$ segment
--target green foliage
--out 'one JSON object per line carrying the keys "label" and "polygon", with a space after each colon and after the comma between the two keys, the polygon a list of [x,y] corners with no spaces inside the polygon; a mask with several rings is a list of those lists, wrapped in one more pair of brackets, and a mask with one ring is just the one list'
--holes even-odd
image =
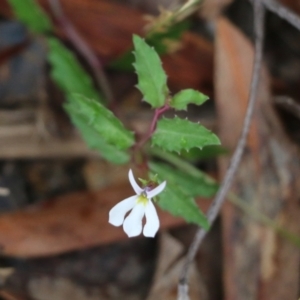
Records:
{"label": "green foliage", "polygon": [[38,5],[34,0],[7,0],[12,7],[18,19],[24,23],[27,26],[35,33],[46,33],[52,31],[52,26],[50,21],[48,17],[44,12]]}
{"label": "green foliage", "polygon": [[89,75],[82,67],[78,62],[76,58],[71,51],[66,48],[58,39],[54,38],[49,38],[47,39],[49,47],[48,59],[52,67],[51,72],[52,77],[63,91],[66,95],[68,99],[72,93],[76,93],[84,95],[88,98],[95,99],[100,102],[104,102],[102,98],[101,99],[98,92],[94,86],[91,78]]}
{"label": "green foliage", "polygon": [[163,163],[157,163],[151,162],[150,165],[151,170],[160,175],[161,178],[167,179],[168,184],[177,185],[186,195],[194,197],[198,196],[205,197],[210,197],[214,196],[218,189],[218,185],[213,181],[207,179],[207,176],[203,175],[204,176],[197,176],[188,174]]}
{"label": "green foliage", "polygon": [[207,96],[195,90],[191,89],[186,89],[179,92],[175,95],[174,96],[171,101],[170,106],[176,109],[177,110],[187,110],[187,105],[190,104],[202,105],[208,98]]}
{"label": "green foliage", "polygon": [[121,123],[119,119],[114,116],[111,111],[95,100],[87,98],[79,94],[73,94],[69,99],[68,103],[64,106],[69,113],[72,119],[74,115],[82,120],[85,124],[89,126],[99,133],[104,140],[109,144],[113,145],[119,149],[126,149],[132,146],[134,142],[133,133],[124,128],[123,124]]}
{"label": "green foliage", "polygon": [[194,123],[187,120],[176,117],[172,119],[163,118],[157,122],[157,128],[152,137],[152,145],[155,146],[155,145],[165,150],[170,151],[180,152],[182,150],[188,150],[194,147],[202,148],[208,145],[216,145],[221,144],[217,136],[198,123]]}
{"label": "green foliage", "polygon": [[135,54],[136,61],[134,64],[135,69],[138,76],[138,84],[137,86],[143,95],[144,100],[150,104],[154,108],[160,107],[164,105],[168,93],[167,81],[167,77],[162,67],[160,59],[158,55],[153,48],[146,44],[146,42],[141,38],[135,35],[134,35],[133,39],[135,50],[134,54]]}
{"label": "green foliage", "polygon": [[118,164],[123,164],[129,162],[129,154],[126,152],[118,149],[113,145],[108,144],[103,138],[100,133],[87,123],[85,118],[81,115],[74,111],[72,106],[66,106],[66,109],[69,114],[74,125],[78,128],[81,133],[83,138],[89,147],[92,149],[99,151],[103,158],[113,163]]}
{"label": "green foliage", "polygon": [[208,231],[209,227],[210,227],[205,215],[200,211],[193,198],[186,195],[175,185],[168,185],[160,196],[160,200],[158,204],[162,209],[167,211],[171,213],[172,215],[181,217],[188,222],[196,224],[202,227]]}
{"label": "green foliage", "polygon": [[[113,163],[120,164],[128,162],[130,157],[127,151],[134,143],[134,136],[132,132],[128,131],[114,114],[100,103],[104,101],[95,88],[91,78],[78,62],[75,56],[57,38],[47,37],[49,49],[48,59],[51,66],[51,74],[53,78],[65,94],[68,100],[64,106],[72,121],[81,133],[88,146],[100,152],[104,158]],[[209,224],[205,216],[198,207],[193,198],[200,195],[210,197],[216,192],[217,186],[203,177],[190,175],[175,169],[165,164],[150,163],[150,168],[152,172],[158,173],[158,181],[167,180],[168,184],[165,190],[160,196],[159,205],[174,215],[183,217],[187,222],[192,222],[208,230]],[[133,36],[135,61],[134,65],[138,78],[138,88],[143,95],[144,100],[154,108],[163,107],[169,95],[167,84],[167,78],[158,55],[141,37]],[[188,150],[194,147],[202,148],[207,145],[214,145],[219,144],[218,138],[212,133],[200,125],[176,117],[172,119],[163,119],[158,122],[156,130],[152,138],[152,143],[168,151],[175,151]],[[33,32],[48,34],[53,30],[50,20],[33,0],[8,0],[18,18],[26,24]],[[205,95],[193,90],[184,90],[175,95],[171,101],[170,106],[179,110],[185,110],[190,102],[199,105],[208,99]],[[169,32],[152,35],[149,39],[150,43],[161,53],[166,52],[168,47],[169,38],[176,41],[183,30],[175,27]],[[131,60],[133,56],[128,56],[127,61]]]}
{"label": "green foliage", "polygon": [[224,155],[228,154],[228,150],[222,146],[220,145],[209,145],[211,146],[206,146],[202,149],[196,148],[192,148],[192,149],[188,151],[184,150],[179,153],[181,157],[190,161],[196,162],[200,160],[208,159],[218,157],[216,156]]}
{"label": "green foliage", "polygon": [[[185,174],[171,168],[165,165],[161,164],[157,164],[151,163],[150,168],[152,172],[158,173],[158,177],[160,182],[166,179],[167,183],[165,190],[159,195],[159,199],[158,204],[163,210],[166,210],[175,216],[179,216],[183,218],[188,222],[196,224],[202,227],[207,230],[209,229],[209,224],[206,217],[196,204],[193,198],[194,195],[200,192],[191,184],[187,188],[185,185],[187,181],[182,182],[181,180]],[[213,191],[210,186],[210,193],[215,193],[215,186]],[[193,186],[193,190],[189,191],[190,186]],[[203,189],[201,193],[205,193]]]}

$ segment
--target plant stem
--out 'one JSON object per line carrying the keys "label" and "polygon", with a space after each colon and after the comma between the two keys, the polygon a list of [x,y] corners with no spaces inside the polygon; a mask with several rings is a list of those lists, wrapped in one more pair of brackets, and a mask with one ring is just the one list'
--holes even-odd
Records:
{"label": "plant stem", "polygon": [[145,137],[137,144],[136,149],[139,149],[150,139],[154,132],[156,128],[157,122],[161,115],[165,112],[170,109],[170,106],[167,104],[166,103],[163,107],[155,109],[155,110],[151,124],[149,128],[149,130]]}
{"label": "plant stem", "polygon": [[169,110],[170,107],[168,105],[164,105],[163,107],[156,109],[153,117],[149,131],[149,135],[151,136],[154,132],[155,131],[158,119],[165,111]]}
{"label": "plant stem", "polygon": [[175,166],[180,170],[190,175],[200,178],[200,177],[204,178],[212,183],[216,183],[216,181],[210,177],[205,173],[201,171],[192,165],[183,160],[178,156],[174,154],[167,152],[164,151],[158,148],[150,148],[149,150],[150,154],[151,154],[160,158],[166,161]]}

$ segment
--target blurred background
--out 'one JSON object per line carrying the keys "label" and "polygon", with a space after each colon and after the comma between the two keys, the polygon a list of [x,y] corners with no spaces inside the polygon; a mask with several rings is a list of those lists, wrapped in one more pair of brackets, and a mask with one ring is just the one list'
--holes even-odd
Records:
{"label": "blurred background", "polygon": [[[108,225],[108,212],[111,207],[132,193],[127,177],[129,166],[114,166],[103,160],[99,154],[89,149],[71,123],[63,108],[65,93],[51,78],[51,66],[47,59],[49,50],[43,34],[33,33],[17,18],[8,1],[0,0],[0,187],[10,190],[0,195],[0,299],[7,300],[77,300],[112,299],[176,299],[178,278],[185,254],[196,232],[196,227],[160,211],[162,225],[158,236],[154,240],[141,237],[128,239],[121,229]],[[237,204],[228,203],[199,250],[190,275],[190,298],[203,300],[296,299],[300,296],[300,184],[299,180],[300,106],[299,102],[300,64],[300,32],[271,12],[266,12],[263,71],[258,97],[258,103],[246,150],[233,190],[242,201]],[[200,108],[191,107],[182,115],[200,122],[219,134],[224,149],[220,151],[208,148],[206,152],[189,157],[196,166],[218,180],[222,179],[241,129],[249,91],[253,54],[253,15],[251,3],[245,0],[207,0],[174,27],[171,35],[158,35],[153,44],[160,45],[163,64],[173,94],[184,88],[194,88],[208,95],[212,99]],[[156,24],[168,14],[186,2],[179,0],[41,0],[37,2],[54,24],[52,36],[57,36],[74,55],[91,77],[94,85],[104,97],[108,97],[122,121],[144,133],[148,127],[153,114],[135,87],[137,80],[127,57],[132,49],[132,34],[146,35],[146,26]],[[290,0],[282,0],[295,14],[300,14],[300,3]],[[206,211],[211,199],[198,199],[199,205]],[[82,42],[96,60],[91,59],[81,47]],[[103,77],[110,91],[103,90]],[[242,203],[247,203],[252,209],[243,209]]]}

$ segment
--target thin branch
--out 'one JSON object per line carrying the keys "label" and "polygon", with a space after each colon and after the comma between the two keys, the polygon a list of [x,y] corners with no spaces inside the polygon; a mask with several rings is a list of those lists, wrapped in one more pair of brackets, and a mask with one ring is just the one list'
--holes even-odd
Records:
{"label": "thin branch", "polygon": [[161,15],[157,17],[153,18],[154,17],[150,17],[151,23],[146,26],[146,36],[149,37],[154,34],[166,30],[173,25],[185,19],[190,16],[198,10],[200,5],[202,4],[203,0],[189,0],[177,9],[173,11],[167,11],[162,9],[161,11]]}
{"label": "thin branch", "polygon": [[[295,246],[300,247],[300,238],[297,234],[290,231],[276,222],[276,221],[270,218],[244,201],[233,193],[229,193],[227,197],[228,201],[232,203],[244,213],[263,225],[268,227],[272,229],[279,235],[287,240]],[[217,182],[214,178],[213,174],[208,174],[203,172],[197,168],[181,158],[173,154],[164,151],[159,148],[153,147],[155,148],[149,147],[148,151],[152,155],[170,163],[171,165],[175,166],[180,170],[184,172],[197,178],[203,178],[204,182],[209,182],[212,184],[217,184]]]}
{"label": "thin branch", "polygon": [[69,39],[80,53],[86,60],[92,69],[93,71],[98,85],[107,100],[107,102],[111,104],[114,103],[114,99],[112,91],[103,69],[103,67],[99,59],[88,45],[80,35],[72,24],[64,14],[59,0],[48,0],[50,6],[57,20],[63,28]]}
{"label": "thin branch", "polygon": [[299,30],[300,30],[300,17],[292,11],[280,3],[274,0],[262,0],[262,1],[266,8],[276,14],[280,17],[288,22]]}
{"label": "thin branch", "polygon": [[[223,181],[217,194],[208,211],[207,217],[210,224],[212,224],[216,218],[225,200],[225,198],[232,184],[236,172],[240,163],[242,155],[244,151],[254,109],[256,101],[260,75],[262,59],[262,53],[264,34],[264,16],[265,10],[260,0],[255,0],[253,4],[254,8],[254,28],[256,37],[255,40],[255,50],[254,63],[248,104],[241,135],[238,142],[237,146],[231,159],[230,164]],[[207,233],[204,229],[200,228],[196,234],[193,242],[189,249],[186,260],[181,273],[178,288],[178,300],[189,300],[188,291],[188,272],[200,245]]]}
{"label": "thin branch", "polygon": [[300,104],[296,102],[293,98],[286,96],[278,96],[274,98],[274,102],[282,107],[300,119]]}

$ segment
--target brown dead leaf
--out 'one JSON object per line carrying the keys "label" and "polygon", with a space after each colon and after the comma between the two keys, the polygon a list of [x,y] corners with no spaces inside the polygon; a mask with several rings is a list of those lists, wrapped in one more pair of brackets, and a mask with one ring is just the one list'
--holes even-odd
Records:
{"label": "brown dead leaf", "polygon": [[[104,64],[108,63],[122,54],[132,48],[132,35],[137,34],[143,36],[146,21],[143,13],[131,7],[113,1],[103,0],[60,0],[65,14],[82,37],[101,59]],[[182,40],[180,50],[163,58],[164,67],[167,72],[170,84],[176,91],[183,88],[196,88],[211,95],[212,91],[212,44],[200,36],[190,33],[185,33]],[[8,16],[12,15],[6,0],[0,0],[0,14]],[[49,14],[51,11],[48,4],[48,0],[39,0],[39,2]],[[60,37],[66,39],[62,29],[56,26],[56,30]]]}
{"label": "brown dead leaf", "polygon": [[213,48],[212,44],[203,38],[195,34],[187,32],[182,35],[182,46],[180,50],[175,53],[169,54],[162,57],[163,66],[168,76],[169,81],[175,91],[187,88],[192,88],[201,90],[204,93],[211,95],[212,93]]}
{"label": "brown dead leaf", "polygon": [[[265,69],[261,77],[257,104],[245,152],[237,174],[234,187],[236,192],[241,199],[285,228],[296,234],[300,234],[299,216],[300,212],[298,198],[300,184],[299,177],[300,163],[298,151],[287,138],[271,104],[268,75]],[[300,258],[299,249],[274,233],[272,229],[256,223],[251,219],[241,213],[231,205],[227,204],[223,212],[224,240],[224,274],[226,299],[256,299],[265,300],[296,299],[299,292],[299,281],[300,275],[299,268],[295,268]],[[226,19],[220,18],[217,23],[215,74],[216,98],[220,124],[220,136],[223,144],[230,149],[234,149],[241,130],[248,98],[253,59],[253,47],[240,31]],[[221,158],[220,163],[221,173],[225,173],[229,158]]]}
{"label": "brown dead leaf", "polygon": [[[33,205],[23,210],[6,214],[0,216],[0,243],[3,256],[4,255],[26,257],[36,257],[57,254],[72,250],[85,248],[93,246],[112,242],[128,238],[121,227],[114,227],[108,223],[108,212],[118,202],[133,194],[130,184],[127,182],[113,185],[96,192],[78,192],[55,198],[38,205]],[[184,223],[182,219],[176,218],[165,212],[159,210],[159,215],[161,222],[161,228],[167,228],[171,226],[175,226]],[[206,200],[201,201],[201,208],[205,210],[210,202]]]}
{"label": "brown dead leaf", "polygon": [[[145,23],[142,13],[135,9],[113,1],[97,0],[60,0],[64,13],[68,19],[74,26],[78,32],[88,43],[94,50],[99,55],[105,60],[109,60],[118,56],[131,47],[132,33],[143,35],[143,30]],[[0,0],[0,13],[5,16],[12,17],[12,13],[6,0]],[[55,20],[47,0],[38,0],[39,3],[51,17]],[[58,34],[62,37],[64,36],[63,30],[57,25],[56,28]]]}
{"label": "brown dead leaf", "polygon": [[[123,4],[112,1],[86,0],[62,0],[61,3],[64,11],[66,15],[78,31],[81,36],[85,38],[89,45],[93,48],[95,52],[103,58],[108,59],[115,58],[131,47],[132,34],[143,35],[143,30],[145,23],[142,13],[135,9],[127,6]],[[48,5],[48,0],[40,0],[40,2],[46,9],[48,13],[51,12]]]}

